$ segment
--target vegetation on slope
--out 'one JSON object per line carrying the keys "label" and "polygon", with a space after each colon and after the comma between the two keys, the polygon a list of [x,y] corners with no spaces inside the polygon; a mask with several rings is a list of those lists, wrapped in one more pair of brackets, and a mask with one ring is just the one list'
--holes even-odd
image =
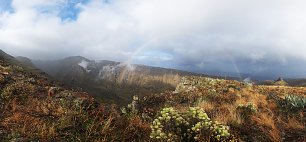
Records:
{"label": "vegetation on slope", "polygon": [[[255,86],[236,81],[223,80],[197,77],[184,77],[174,92],[168,92],[143,98],[133,102],[129,107],[131,111],[142,115],[149,121],[153,121],[152,125],[154,131],[152,131],[154,136],[156,131],[154,127],[156,125],[152,118],[158,118],[157,115],[163,115],[163,112],[158,112],[166,107],[171,107],[183,114],[187,113],[190,106],[199,108],[204,111],[212,121],[225,126],[229,126],[229,131],[232,138],[227,140],[238,141],[306,141],[305,114],[305,106],[306,88],[300,87],[272,86]],[[199,137],[201,141],[218,141],[206,133],[202,133],[202,135],[195,137],[189,141],[197,141]],[[178,128],[182,130],[186,128],[186,125],[179,125],[172,127],[163,124],[161,131],[162,133],[171,131]],[[203,131],[208,129],[208,127],[203,127]],[[177,132],[172,132],[172,135]],[[161,139],[160,135],[158,138]]]}
{"label": "vegetation on slope", "polygon": [[[124,63],[103,60],[101,61],[93,61],[80,56],[73,56],[61,60],[51,61],[37,61],[33,60],[34,65],[54,78],[63,83],[67,86],[75,89],[76,88],[87,92],[103,103],[114,103],[122,105],[126,105],[130,102],[133,95],[143,96],[143,94],[160,93],[169,90],[173,90],[180,81],[181,76],[193,74],[192,73],[169,69],[139,65],[128,65]],[[81,67],[80,63],[86,64]]]}
{"label": "vegetation on slope", "polygon": [[98,104],[94,99],[83,92],[76,92],[64,89],[59,86],[49,83],[48,79],[43,76],[26,71],[22,67],[14,65],[0,59],[0,135],[0,140],[3,141],[121,141],[146,140],[145,136],[149,136],[149,125],[145,123],[137,116],[129,117],[123,117],[118,112],[116,106]]}
{"label": "vegetation on slope", "polygon": [[46,77],[26,70],[21,67],[1,59],[0,64],[0,140],[5,141],[306,141],[306,130],[305,126],[306,88],[300,87],[276,86],[264,86],[252,85],[236,81],[224,80],[201,77],[184,77],[174,91],[169,91],[159,94],[143,94],[144,97],[133,97],[133,101],[125,107],[120,108],[115,105],[99,104],[85,92],[72,91],[50,83]]}

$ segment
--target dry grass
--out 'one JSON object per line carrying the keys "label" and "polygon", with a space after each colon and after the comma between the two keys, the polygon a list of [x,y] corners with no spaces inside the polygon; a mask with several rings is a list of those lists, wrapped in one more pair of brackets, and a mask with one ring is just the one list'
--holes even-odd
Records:
{"label": "dry grass", "polygon": [[[305,127],[305,119],[304,121],[305,112],[300,112],[296,114],[286,114],[281,111],[278,100],[270,96],[270,93],[281,98],[288,94],[293,94],[299,96],[306,96],[306,88],[294,87],[272,86],[245,86],[234,81],[218,80],[212,83],[208,80],[193,77],[189,77],[187,81],[186,85],[180,84],[182,89],[181,93],[184,97],[189,96],[190,97],[189,101],[197,100],[196,97],[201,98],[205,98],[204,101],[197,102],[196,105],[200,107],[215,121],[231,126],[233,129],[233,133],[240,135],[242,139],[247,140],[255,140],[255,139],[263,141],[281,141],[286,140],[290,141],[295,140],[300,141],[304,139],[303,134],[306,132]],[[246,116],[241,114],[241,112],[236,108],[240,105],[246,105],[250,103],[257,109]],[[196,86],[196,88],[189,90],[192,86]],[[182,104],[178,104],[178,106],[185,106]],[[187,88],[186,92],[183,88]],[[211,90],[215,90],[212,94]],[[293,118],[287,119],[289,116]]]}
{"label": "dry grass", "polygon": [[285,129],[291,129],[304,130],[305,128],[305,124],[304,124],[296,119],[297,118],[289,118],[287,122],[283,122],[283,124]]}
{"label": "dry grass", "polygon": [[213,103],[212,102],[202,101],[201,103],[197,104],[197,106],[203,108],[203,110],[207,112],[211,112],[215,107]]}
{"label": "dry grass", "polygon": [[271,115],[266,113],[258,113],[250,118],[253,123],[254,126],[255,124],[255,127],[259,128],[259,134],[265,138],[263,140],[267,138],[270,141],[281,141],[281,133],[276,126],[275,121]]}
{"label": "dry grass", "polygon": [[[122,115],[119,108],[115,106],[106,106],[97,103],[85,93],[75,92],[64,89],[47,98],[47,91],[42,88],[48,88],[47,83],[41,84],[38,82],[46,82],[42,78],[36,77],[37,82],[30,83],[25,80],[33,76],[23,72],[17,73],[7,81],[5,77],[0,76],[0,82],[9,82],[2,85],[5,95],[9,96],[1,110],[0,129],[5,131],[5,136],[0,136],[9,142],[14,138],[20,138],[24,141],[38,140],[43,141],[94,141],[98,142],[109,141],[150,141],[149,137],[150,133],[150,119],[154,119],[160,109],[166,106],[171,106],[182,112],[186,111],[189,106],[199,106],[206,112],[213,121],[217,121],[223,124],[229,125],[233,134],[240,139],[247,141],[251,141],[255,139],[262,141],[282,141],[282,137],[287,141],[301,141],[305,140],[305,112],[302,111],[297,114],[288,114],[282,113],[275,99],[266,97],[273,93],[282,99],[287,93],[300,96],[306,96],[306,88],[291,87],[247,86],[242,83],[236,81],[222,80],[202,79],[197,77],[190,77],[189,82],[181,84],[184,89],[176,93],[168,92],[161,94],[149,96],[144,100],[139,101],[137,106],[138,112],[128,115]],[[250,102],[258,109],[248,117],[243,117],[241,113],[237,108],[240,104],[244,105]],[[173,80],[165,80],[162,78],[153,78],[161,81],[173,83]],[[146,119],[142,118],[143,113],[148,114],[150,118]],[[11,138],[9,137],[13,134],[19,134]],[[177,76],[172,76],[172,78],[177,78]],[[134,78],[129,76],[135,80],[139,80]]]}
{"label": "dry grass", "polygon": [[266,100],[267,100],[267,96],[265,95],[260,94],[253,91],[251,91],[248,89],[243,89],[241,92],[241,98],[240,98],[236,100],[236,104],[245,104],[249,102],[252,102],[255,106],[260,107],[264,107],[268,104]]}
{"label": "dry grass", "polygon": [[148,140],[151,130],[150,125],[146,122],[143,121],[139,116],[135,116],[135,117],[130,118],[129,122],[124,131],[124,136],[126,141],[133,141],[134,139],[138,139],[144,141],[148,141],[149,139]]}
{"label": "dry grass", "polygon": [[230,118],[233,113],[235,113],[232,111],[236,109],[233,109],[233,106],[228,104],[224,104],[224,105],[217,107],[214,108],[211,114],[211,118],[216,121],[221,122],[223,124],[228,124],[228,123],[231,118]]}

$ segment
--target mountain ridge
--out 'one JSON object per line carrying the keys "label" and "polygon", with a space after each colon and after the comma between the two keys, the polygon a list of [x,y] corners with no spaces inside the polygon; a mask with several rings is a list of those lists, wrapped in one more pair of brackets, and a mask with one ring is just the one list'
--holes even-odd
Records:
{"label": "mountain ridge", "polygon": [[[198,74],[189,72],[150,66],[131,64],[127,64],[123,62],[119,62],[104,60],[90,60],[81,56],[72,56],[60,60],[50,61],[42,61],[32,60],[33,64],[38,68],[44,71],[49,74],[49,75],[71,87],[75,88],[79,88],[84,90],[92,94],[97,97],[102,97],[102,99],[118,100],[122,100],[123,102],[127,102],[131,101],[133,95],[137,95],[142,96],[149,93],[160,93],[166,90],[174,89],[179,82],[182,76],[191,75],[198,75]],[[127,96],[121,96],[118,94],[130,94]]]}
{"label": "mountain ridge", "polygon": [[145,139],[142,135],[140,139],[132,133],[136,130],[148,135],[148,128],[136,128],[133,122],[134,120],[139,121],[136,117],[129,121],[126,117],[120,115],[118,106],[98,103],[95,99],[86,92],[74,90],[70,90],[59,84],[55,84],[42,74],[29,70],[19,65],[23,64],[4,52],[0,54],[0,141],[44,141],[48,142],[57,141],[129,141]]}
{"label": "mountain ridge", "polygon": [[[174,89],[179,82],[182,76],[202,76],[235,80],[244,81],[238,78],[227,76],[219,76],[207,75],[172,69],[135,64],[128,64],[124,62],[120,62],[105,60],[91,60],[81,56],[71,56],[63,59],[46,61],[38,60],[31,60],[34,66],[45,72],[52,77],[72,89],[84,90],[84,91],[88,92],[96,98],[102,101],[123,104],[129,103],[134,95],[142,96],[146,96],[146,94],[155,93],[160,93],[165,91]],[[301,86],[304,84],[303,80],[296,81],[289,81],[289,86]],[[250,80],[252,83],[257,83],[261,84],[262,82]]]}

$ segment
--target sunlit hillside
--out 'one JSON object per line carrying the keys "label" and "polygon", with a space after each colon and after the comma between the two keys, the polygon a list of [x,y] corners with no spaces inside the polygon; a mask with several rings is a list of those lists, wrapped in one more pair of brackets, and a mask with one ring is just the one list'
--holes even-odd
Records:
{"label": "sunlit hillside", "polygon": [[[170,139],[174,141],[186,140],[191,141],[195,140],[200,141],[255,141],[306,141],[305,132],[306,132],[305,125],[306,88],[300,87],[268,86],[260,86],[234,81],[213,79],[209,78],[193,77],[185,77],[177,87],[175,91],[152,96],[139,101],[140,109],[142,113],[149,114],[149,118],[153,117],[158,118],[153,121],[152,125],[160,125],[157,128],[153,127],[151,136],[156,139],[163,139],[163,135],[171,135]],[[164,107],[173,109],[185,119],[188,123],[184,123],[177,125],[176,119],[177,117],[168,112],[166,114],[170,114],[170,119],[164,120],[166,110],[159,112]],[[210,117],[202,120],[198,118],[200,114],[199,112],[205,112],[205,116]],[[201,121],[206,122],[199,126],[199,130],[194,131],[194,127]],[[227,128],[226,133],[219,133],[225,130],[218,130],[223,127]],[[196,112],[192,117],[187,114],[192,113],[196,107]],[[208,125],[218,124],[216,128],[212,128]],[[164,140],[169,139],[169,137],[165,137]],[[221,125],[219,129],[218,125]]]}
{"label": "sunlit hillside", "polygon": [[183,77],[175,90],[157,94],[144,94],[145,97],[134,96],[132,102],[124,107],[107,104],[100,104],[86,93],[72,91],[51,83],[48,79],[41,74],[31,72],[2,58],[0,62],[1,93],[0,98],[1,107],[0,132],[1,141],[306,141],[306,130],[305,126],[306,88],[302,87],[270,86],[263,86],[230,80],[216,79],[195,76]]}

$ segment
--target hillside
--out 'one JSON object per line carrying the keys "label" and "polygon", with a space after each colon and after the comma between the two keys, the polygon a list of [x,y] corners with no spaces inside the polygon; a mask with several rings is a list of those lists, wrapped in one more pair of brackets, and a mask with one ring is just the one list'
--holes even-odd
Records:
{"label": "hillside", "polygon": [[14,141],[18,142],[29,141],[127,141],[145,139],[141,134],[137,134],[138,130],[144,134],[149,135],[149,125],[141,125],[142,120],[137,117],[122,117],[118,111],[119,110],[115,105],[103,105],[98,103],[90,96],[86,92],[72,91],[64,88],[49,81],[48,77],[41,74],[31,72],[20,66],[20,63],[14,58],[3,53],[0,57],[0,141]]}
{"label": "hillside", "polygon": [[19,57],[14,57],[16,60],[28,67],[35,68],[37,68],[35,66],[30,59],[26,57],[18,56]]}
{"label": "hillside", "polygon": [[253,85],[232,80],[215,79],[206,77],[188,76],[182,77],[175,89],[161,93],[147,94],[143,97],[133,96],[132,102],[124,107],[99,103],[85,92],[69,90],[62,86],[53,83],[44,75],[31,72],[18,65],[19,63],[13,57],[9,60],[5,57],[0,56],[0,87],[1,91],[0,100],[0,140],[5,141],[128,141],[151,141],[155,142],[166,141],[250,141],[306,141],[306,121],[305,117],[306,109],[306,88],[302,87],[276,86],[269,86]]}
{"label": "hillside", "polygon": [[255,84],[261,85],[276,86],[285,86],[300,87],[306,87],[306,79],[302,78],[294,79],[286,78],[288,79],[278,80],[266,80],[258,82]]}
{"label": "hillside", "polygon": [[31,72],[35,72],[35,70],[37,71],[33,64],[32,65],[31,61],[24,57],[18,57],[16,58],[6,53],[0,49],[0,59],[4,62],[14,65],[16,65],[22,67],[28,71]]}
{"label": "hillside", "polygon": [[[306,123],[305,115],[306,111],[306,88],[300,87],[272,86],[263,86],[251,85],[237,81],[223,80],[201,77],[184,77],[174,92],[168,92],[144,98],[138,101],[139,112],[146,112],[149,116],[158,118],[152,124],[160,123],[156,130],[153,126],[151,135],[153,138],[162,139],[164,134],[171,134],[171,138],[175,140],[184,139],[193,140],[193,137],[200,141],[215,141],[222,140],[227,141],[231,140],[238,141],[305,141]],[[175,117],[171,116],[168,121],[164,121],[164,112],[170,113],[177,112],[188,122],[177,125]],[[191,127],[202,121],[204,121],[193,131]],[[176,131],[177,127],[182,132],[189,134],[189,137]],[[203,120],[200,119],[200,112],[206,112],[201,116],[205,116]],[[160,112],[158,111],[165,107],[167,108]],[[162,128],[161,131],[157,132],[160,127]],[[188,116],[189,112],[194,115]],[[213,128],[208,126],[213,124]],[[163,117],[155,117],[159,115]],[[195,108],[188,108],[191,106]]]}
{"label": "hillside", "polygon": [[306,87],[306,79],[286,79],[286,83],[287,81],[289,85],[292,86],[299,86]]}
{"label": "hillside", "polygon": [[119,62],[109,61],[105,60],[97,61],[90,60],[80,56],[73,56],[61,60],[51,61],[42,61],[32,60],[35,66],[66,85],[72,88],[78,88],[89,93],[99,100],[106,102],[110,102],[122,104],[126,104],[131,101],[133,95],[144,96],[151,93],[160,93],[169,90],[173,90],[178,83],[179,83],[182,76],[195,75],[197,74],[177,70],[146,66],[143,65],[127,64]]}

